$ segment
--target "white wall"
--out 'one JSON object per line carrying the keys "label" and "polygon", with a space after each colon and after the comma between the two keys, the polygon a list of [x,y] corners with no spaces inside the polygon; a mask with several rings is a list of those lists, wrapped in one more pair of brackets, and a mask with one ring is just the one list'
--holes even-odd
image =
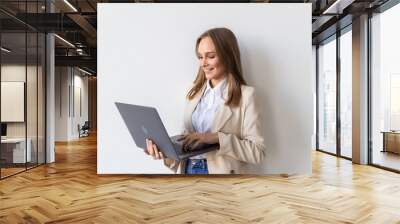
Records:
{"label": "white wall", "polygon": [[[69,67],[56,67],[55,88],[55,141],[67,141],[79,138],[77,124],[83,125],[84,122],[88,120],[88,77],[82,75],[84,74],[75,68]],[[81,105],[82,113],[79,113],[79,109],[76,105]]]}
{"label": "white wall", "polygon": [[68,67],[56,67],[55,70],[55,127],[55,141],[68,141],[68,134],[67,136],[68,130],[67,120],[68,114],[68,83],[69,85],[68,76]]}
{"label": "white wall", "polygon": [[74,104],[72,116],[73,119],[71,120],[72,124],[71,126],[72,126],[71,134],[73,138],[77,138],[79,137],[79,133],[77,128],[78,124],[81,126],[83,125],[85,121],[88,121],[88,77],[86,76],[81,76],[84,74],[76,69],[74,72],[74,80],[73,84],[74,88],[74,97],[73,95],[74,100],[73,104]]}
{"label": "white wall", "polygon": [[198,66],[194,47],[196,38],[203,32],[210,28],[223,26],[231,29],[237,36],[241,50],[244,75],[250,85],[255,86],[260,105],[267,149],[267,158],[261,167],[248,167],[248,173],[311,173],[311,143],[313,128],[313,92],[311,30],[311,4],[215,4],[98,4],[98,170],[99,174],[134,173],[171,173],[160,161],[154,161],[136,147],[115,106],[115,101],[156,107],[170,136],[181,132],[185,95],[195,77]]}

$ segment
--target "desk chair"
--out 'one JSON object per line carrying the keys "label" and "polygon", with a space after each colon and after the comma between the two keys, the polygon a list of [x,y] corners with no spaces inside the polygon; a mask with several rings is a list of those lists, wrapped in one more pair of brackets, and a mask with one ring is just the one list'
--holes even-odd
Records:
{"label": "desk chair", "polygon": [[78,125],[79,138],[82,137],[87,137],[89,134],[90,124],[89,126],[89,121],[85,121],[85,122],[80,128],[80,125]]}

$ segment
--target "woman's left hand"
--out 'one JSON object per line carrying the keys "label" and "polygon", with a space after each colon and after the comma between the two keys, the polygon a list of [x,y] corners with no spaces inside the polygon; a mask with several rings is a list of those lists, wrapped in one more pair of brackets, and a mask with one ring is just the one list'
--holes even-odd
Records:
{"label": "woman's left hand", "polygon": [[216,133],[192,133],[190,134],[185,135],[179,140],[183,140],[184,141],[183,144],[185,146],[190,146],[192,149],[197,147],[198,145],[202,143],[207,144],[215,144],[219,142],[218,134]]}

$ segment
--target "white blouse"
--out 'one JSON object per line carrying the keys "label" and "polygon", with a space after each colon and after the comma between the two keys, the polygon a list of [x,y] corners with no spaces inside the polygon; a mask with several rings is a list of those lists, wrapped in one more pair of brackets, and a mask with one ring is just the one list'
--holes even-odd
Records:
{"label": "white blouse", "polygon": [[[227,89],[226,88],[226,79],[224,79],[213,88],[210,84],[210,81],[207,81],[207,85],[205,90],[203,94],[192,115],[192,124],[195,131],[199,133],[205,133],[210,132],[214,119],[214,117],[218,109],[225,103],[224,96],[226,96]],[[189,158],[191,159],[205,159],[207,154],[202,154],[195,156]]]}

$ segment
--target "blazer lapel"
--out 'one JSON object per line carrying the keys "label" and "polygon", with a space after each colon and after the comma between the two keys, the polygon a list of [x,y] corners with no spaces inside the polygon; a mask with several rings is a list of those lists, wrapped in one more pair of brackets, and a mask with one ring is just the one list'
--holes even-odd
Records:
{"label": "blazer lapel", "polygon": [[206,86],[206,84],[204,84],[202,88],[192,100],[189,100],[186,106],[184,116],[184,123],[185,127],[189,132],[190,133],[194,132],[194,129],[192,123],[192,113],[193,113],[203,94]]}
{"label": "blazer lapel", "polygon": [[216,114],[214,118],[214,120],[212,130],[213,133],[216,132],[220,131],[222,128],[231,117],[232,116],[232,112],[231,108],[224,103],[219,109]]}
{"label": "blazer lapel", "polygon": [[222,91],[223,91],[223,97],[225,100],[217,111],[214,117],[213,125],[211,129],[212,132],[214,133],[220,131],[222,128],[232,116],[232,110],[229,106],[225,105],[225,101],[228,97],[228,86],[226,85]]}

